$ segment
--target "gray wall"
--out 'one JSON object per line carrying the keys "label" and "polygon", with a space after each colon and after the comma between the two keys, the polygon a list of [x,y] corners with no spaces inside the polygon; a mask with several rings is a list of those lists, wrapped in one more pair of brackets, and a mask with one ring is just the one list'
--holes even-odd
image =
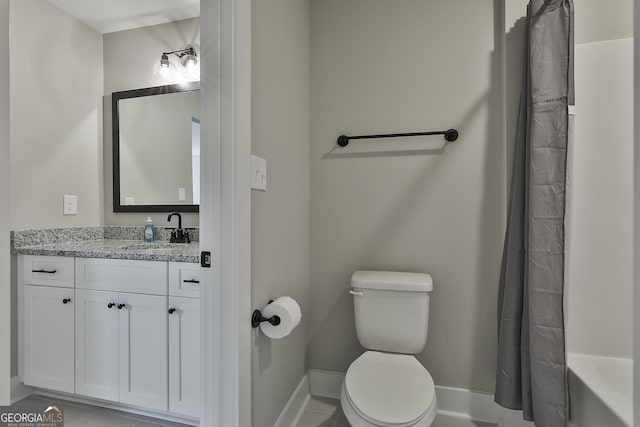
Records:
{"label": "gray wall", "polygon": [[[12,229],[97,225],[102,223],[102,36],[86,25],[62,12],[47,2],[36,0],[10,1],[10,22],[12,59],[10,69],[11,152],[10,171],[11,190],[10,205]],[[11,376],[17,375],[17,311],[13,309],[12,316],[11,346],[12,350]],[[76,194],[79,198],[78,216],[62,216],[63,194]],[[17,305],[15,256],[12,256],[11,300],[13,308]]]}
{"label": "gray wall", "polygon": [[[9,405],[10,396],[9,377],[11,376],[10,367],[11,350],[14,346],[6,346],[12,331],[10,326],[15,323],[9,321],[11,312],[10,305],[11,300],[9,239],[10,221],[10,203],[1,203],[0,208],[0,299],[1,303],[0,310],[2,317],[0,321],[0,343],[3,343],[0,352],[0,385],[0,405]],[[9,117],[10,108],[9,103],[9,63],[10,59],[9,50],[9,0],[0,0],[0,200],[10,200],[10,189],[9,185],[10,175],[10,160]]]}
{"label": "gray wall", "polygon": [[[311,59],[311,309],[309,359],[311,368],[343,372],[362,351],[355,334],[352,299],[348,293],[350,274],[359,269],[393,270],[430,273],[434,280],[427,347],[419,358],[431,372],[437,384],[486,391],[493,390],[496,350],[496,299],[506,211],[506,154],[502,126],[502,104],[501,53],[504,24],[500,3],[489,0],[404,0],[401,5],[383,0],[325,0],[312,2]],[[340,133],[350,134],[443,129],[458,127],[461,137],[441,153],[339,157],[328,155]]]}
{"label": "gray wall", "polygon": [[[97,225],[102,224],[103,211],[102,202],[102,35],[83,23],[67,15],[48,2],[39,0],[15,0],[11,2],[10,21],[12,59],[11,64],[11,227],[15,229]],[[63,216],[63,194],[78,195],[78,216]]]}
{"label": "gray wall", "polygon": [[[183,48],[188,45],[194,45],[199,54],[200,34],[200,18],[194,18],[170,23],[111,33],[104,35],[104,193],[104,221],[106,225],[143,225],[149,213],[113,213],[112,177],[111,92],[143,88],[163,85],[153,76],[153,66],[159,59],[162,52]],[[183,214],[183,223],[188,226],[198,226],[198,214]],[[166,225],[166,214],[151,214],[155,225]]]}
{"label": "gray wall", "polygon": [[633,37],[633,0],[612,0],[608,1],[596,0],[574,0],[575,8],[575,43],[585,43],[608,40]]}
{"label": "gray wall", "polygon": [[271,427],[274,423],[306,371],[305,358],[309,317],[309,46],[309,0],[254,0],[252,7],[252,152],[268,160],[268,192],[252,192],[252,306],[260,309],[270,300],[287,294],[297,300],[302,310],[302,323],[286,338],[272,341],[260,334],[254,337],[252,352],[252,422],[255,427]]}
{"label": "gray wall", "polygon": [[[631,358],[633,345],[633,236],[629,231],[633,228],[633,39],[628,38],[577,45],[575,49],[575,82],[576,108],[574,138],[569,145],[567,189],[565,271],[568,307],[565,316],[567,327],[567,351],[603,356]],[[604,140],[607,147],[603,149]]]}

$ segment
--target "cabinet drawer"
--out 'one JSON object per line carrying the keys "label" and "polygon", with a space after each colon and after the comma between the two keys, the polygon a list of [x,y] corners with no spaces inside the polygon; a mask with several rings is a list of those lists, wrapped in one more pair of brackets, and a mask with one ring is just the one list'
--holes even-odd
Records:
{"label": "cabinet drawer", "polygon": [[198,298],[200,297],[200,265],[195,263],[187,263],[169,262],[169,295]]}
{"label": "cabinet drawer", "polygon": [[23,268],[23,283],[29,285],[41,285],[61,287],[74,287],[74,258],[70,257],[46,256],[40,256],[24,255],[22,260]]}
{"label": "cabinet drawer", "polygon": [[119,292],[140,293],[156,295],[167,295],[167,263],[159,261],[144,261],[122,260],[96,259],[76,258],[76,287],[82,289],[101,290]]}

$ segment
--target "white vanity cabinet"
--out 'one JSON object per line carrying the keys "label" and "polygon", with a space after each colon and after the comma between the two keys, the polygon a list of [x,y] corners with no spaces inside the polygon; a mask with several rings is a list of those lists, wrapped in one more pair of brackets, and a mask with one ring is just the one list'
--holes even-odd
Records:
{"label": "white vanity cabinet", "polygon": [[175,297],[169,296],[169,411],[195,417],[200,415],[200,300],[195,298]]}
{"label": "white vanity cabinet", "polygon": [[41,257],[24,255],[19,262],[18,273],[23,286],[18,298],[23,309],[19,315],[20,342],[22,345],[19,350],[22,359],[21,370],[22,381],[27,385],[74,393],[74,335],[73,331],[75,298],[74,293],[74,258],[58,257]]}
{"label": "white vanity cabinet", "polygon": [[167,262],[89,259],[77,258],[76,263],[76,286],[79,298],[76,314],[76,391],[93,397],[115,400],[127,404],[164,411],[168,411],[168,375],[167,344],[168,340],[167,311]]}
{"label": "white vanity cabinet", "polygon": [[180,297],[169,297],[169,304],[169,394],[169,411],[198,418],[200,411],[200,299]]}
{"label": "white vanity cabinet", "polygon": [[22,377],[24,384],[32,386],[53,389],[70,393],[74,393],[74,292],[73,288],[25,285],[23,291],[23,356]]}
{"label": "white vanity cabinet", "polygon": [[119,298],[119,307],[124,306],[119,312],[119,350],[120,402],[164,411],[168,411],[168,373],[167,344],[168,340],[167,319],[167,296],[157,296],[127,293],[120,293]]}
{"label": "white vanity cabinet", "polygon": [[199,298],[200,290],[200,272],[198,264],[176,263],[169,263],[169,307],[168,311],[169,319],[169,409],[172,412],[199,418],[200,410],[200,302]]}
{"label": "white vanity cabinet", "polygon": [[75,331],[76,339],[76,394],[113,401],[118,401],[119,386],[118,351],[119,342],[118,329],[118,294],[114,292],[76,289]]}
{"label": "white vanity cabinet", "polygon": [[[200,331],[199,264],[147,261],[74,258],[23,255],[21,288],[22,302],[21,328],[22,342],[21,370],[23,382],[28,385],[159,411],[197,418],[200,412]],[[51,262],[63,262],[65,267],[54,268]],[[45,286],[47,280],[55,280],[56,286]],[[40,284],[29,284],[29,277],[35,277],[32,281]]]}

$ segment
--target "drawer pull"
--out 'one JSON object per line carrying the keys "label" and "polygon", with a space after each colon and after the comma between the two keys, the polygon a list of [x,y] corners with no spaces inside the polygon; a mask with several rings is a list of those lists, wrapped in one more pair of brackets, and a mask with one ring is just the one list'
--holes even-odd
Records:
{"label": "drawer pull", "polygon": [[170,308],[168,311],[169,314],[173,314],[176,310],[175,308]]}
{"label": "drawer pull", "polygon": [[120,310],[126,307],[126,304],[120,304],[116,307]]}
{"label": "drawer pull", "polygon": [[71,299],[69,298],[65,298],[62,300],[63,304],[67,304],[67,303],[71,302]]}
{"label": "drawer pull", "polygon": [[189,283],[198,284],[201,282],[198,280],[194,279],[191,279],[187,280],[183,280],[183,283]]}
{"label": "drawer pull", "polygon": [[37,270],[32,270],[33,273],[39,273],[54,274],[58,271],[56,270],[48,270],[41,269]]}
{"label": "drawer pull", "polygon": [[110,309],[113,308],[116,304],[112,302],[113,303],[110,303],[106,306]]}

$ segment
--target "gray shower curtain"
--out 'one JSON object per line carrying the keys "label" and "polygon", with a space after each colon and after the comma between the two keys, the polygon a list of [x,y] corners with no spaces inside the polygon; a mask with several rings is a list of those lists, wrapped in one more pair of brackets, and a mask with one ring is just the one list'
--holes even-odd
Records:
{"label": "gray shower curtain", "polygon": [[499,340],[495,401],[504,407],[523,410],[523,418],[534,421],[537,427],[566,427],[568,399],[567,392],[563,301],[564,283],[564,227],[566,170],[568,131],[568,105],[573,103],[573,0],[531,0],[528,7],[527,23],[528,27],[524,72],[509,207],[498,302]]}

